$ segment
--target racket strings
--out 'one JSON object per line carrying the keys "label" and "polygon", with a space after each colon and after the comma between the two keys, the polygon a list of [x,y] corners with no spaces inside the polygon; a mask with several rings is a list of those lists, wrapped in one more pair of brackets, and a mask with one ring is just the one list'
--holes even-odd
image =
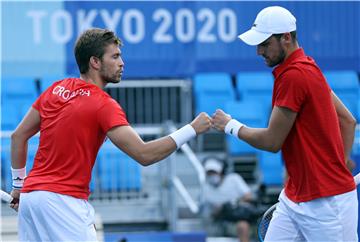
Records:
{"label": "racket strings", "polygon": [[258,234],[260,241],[264,241],[265,237],[267,231],[271,220],[273,216],[273,214],[276,209],[276,205],[274,205],[268,209],[262,217],[259,223],[258,228]]}

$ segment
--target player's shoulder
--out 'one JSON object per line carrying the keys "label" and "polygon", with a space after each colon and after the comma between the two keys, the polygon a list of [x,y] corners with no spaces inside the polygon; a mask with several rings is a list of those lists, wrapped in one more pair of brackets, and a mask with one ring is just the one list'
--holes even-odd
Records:
{"label": "player's shoulder", "polygon": [[94,90],[97,96],[98,99],[99,97],[99,101],[109,103],[109,102],[111,103],[115,103],[113,102],[117,103],[107,92],[99,88]]}
{"label": "player's shoulder", "polygon": [[285,88],[295,88],[306,89],[308,85],[309,77],[308,71],[304,69],[299,66],[293,65],[294,66],[289,66],[286,71],[285,71],[277,78],[276,82],[276,86],[278,87],[282,86]]}
{"label": "player's shoulder", "polygon": [[95,99],[93,100],[96,100],[96,104],[100,109],[106,107],[106,108],[110,108],[110,107],[118,109],[118,108],[122,109],[121,108],[120,104],[107,93],[104,91],[100,92],[97,92],[97,95]]}
{"label": "player's shoulder", "polygon": [[302,75],[303,70],[300,65],[292,64],[287,67],[278,78],[282,80],[283,81],[287,81],[296,79],[300,79],[300,78]]}

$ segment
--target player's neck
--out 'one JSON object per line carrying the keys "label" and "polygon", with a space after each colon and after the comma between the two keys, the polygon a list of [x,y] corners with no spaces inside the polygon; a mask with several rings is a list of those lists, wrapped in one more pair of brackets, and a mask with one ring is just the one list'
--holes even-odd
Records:
{"label": "player's neck", "polygon": [[88,83],[94,84],[95,85],[102,89],[105,87],[105,83],[101,80],[102,79],[96,76],[97,75],[92,75],[89,73],[84,73],[86,74],[82,74],[81,73],[80,78],[83,80]]}
{"label": "player's neck", "polygon": [[297,42],[295,43],[288,48],[286,52],[285,61],[295,50],[299,49],[299,46]]}

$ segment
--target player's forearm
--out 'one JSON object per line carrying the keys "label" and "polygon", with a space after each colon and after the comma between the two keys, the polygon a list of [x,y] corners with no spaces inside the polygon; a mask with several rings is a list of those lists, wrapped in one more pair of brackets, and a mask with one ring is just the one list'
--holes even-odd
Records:
{"label": "player's forearm", "polygon": [[356,120],[351,113],[333,91],[331,93],[334,106],[335,107],[339,122],[344,148],[345,158],[348,159],[350,158],[351,151],[354,139],[354,135],[356,126]]}
{"label": "player's forearm", "polygon": [[270,118],[268,128],[252,128],[248,127],[240,121],[233,119],[227,114],[221,110],[217,110],[213,116],[213,125],[217,130],[223,131],[227,134],[235,136],[243,140],[254,147],[260,149],[275,153],[280,150],[294,123],[296,119],[297,113],[285,107],[281,107],[275,106],[272,111]]}
{"label": "player's forearm", "polygon": [[11,162],[12,168],[17,169],[19,169],[25,167],[26,163],[27,151],[27,139],[24,137],[14,132],[11,137]]}
{"label": "player's forearm", "polygon": [[348,119],[343,118],[339,118],[341,134],[344,147],[345,158],[348,159],[350,158],[352,148],[354,140],[354,137],[356,125],[356,120],[353,118],[346,118]]}
{"label": "player's forearm", "polygon": [[176,143],[173,140],[173,139],[168,136],[166,137],[160,138],[155,140],[144,143],[136,158],[139,163],[145,166],[147,166],[155,163],[165,158],[177,149]]}
{"label": "player's forearm", "polygon": [[268,128],[255,128],[243,127],[239,130],[238,134],[239,138],[243,140],[254,147],[258,149],[265,150],[267,151],[276,153],[277,152],[281,149],[281,145],[275,135],[271,134],[271,133]]}

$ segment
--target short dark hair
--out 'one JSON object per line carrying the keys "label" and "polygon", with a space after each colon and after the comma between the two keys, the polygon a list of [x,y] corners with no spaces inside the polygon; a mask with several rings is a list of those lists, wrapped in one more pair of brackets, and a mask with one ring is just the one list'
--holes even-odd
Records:
{"label": "short dark hair", "polygon": [[80,35],[75,44],[74,52],[77,64],[79,68],[80,73],[84,73],[88,72],[89,68],[89,61],[92,56],[97,57],[101,59],[105,52],[105,48],[110,44],[115,44],[121,47],[122,43],[121,40],[116,36],[114,32],[106,29],[93,28],[88,30],[87,30]]}
{"label": "short dark hair", "polygon": [[[296,31],[294,31],[290,32],[290,33],[292,37],[293,42],[295,42],[297,39],[297,35]],[[283,33],[279,34],[275,34],[271,35],[273,36],[279,40],[283,35]]]}

